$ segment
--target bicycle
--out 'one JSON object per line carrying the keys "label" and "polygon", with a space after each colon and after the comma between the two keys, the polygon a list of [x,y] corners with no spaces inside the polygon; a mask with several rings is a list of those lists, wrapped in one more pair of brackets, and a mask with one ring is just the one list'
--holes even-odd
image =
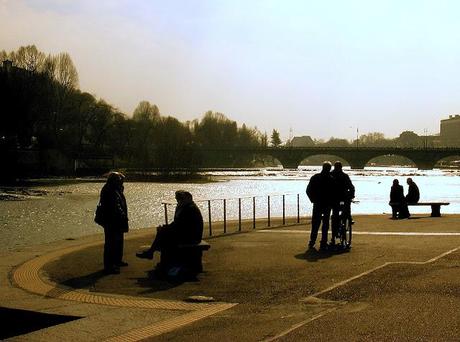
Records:
{"label": "bicycle", "polygon": [[357,201],[353,201],[348,205],[342,200],[339,204],[339,225],[337,234],[337,238],[339,238],[339,246],[343,249],[347,249],[351,248],[352,236],[352,227],[354,223],[352,219],[350,205],[351,207],[351,203],[357,203]]}

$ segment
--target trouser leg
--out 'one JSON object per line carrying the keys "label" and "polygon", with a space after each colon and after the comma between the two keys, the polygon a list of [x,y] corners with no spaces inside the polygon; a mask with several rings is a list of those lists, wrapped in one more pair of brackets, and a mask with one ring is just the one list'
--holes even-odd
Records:
{"label": "trouser leg", "polygon": [[111,269],[116,266],[115,265],[116,261],[114,260],[116,259],[115,255],[117,246],[116,243],[116,239],[115,235],[111,230],[110,228],[104,228],[104,235],[105,239],[103,256],[104,262],[104,268],[107,269]]}
{"label": "trouser leg", "polygon": [[338,206],[334,206],[332,209],[331,223],[332,233],[332,240],[338,237],[338,232],[340,223],[339,214],[340,209]]}
{"label": "trouser leg", "polygon": [[123,232],[119,231],[121,232],[116,232],[115,237],[114,259],[114,265],[119,266],[122,261],[123,257],[124,240],[124,236]]}
{"label": "trouser leg", "polygon": [[403,218],[408,218],[410,216],[408,208],[408,205],[406,204],[402,204],[401,206],[400,213],[400,217]]}
{"label": "trouser leg", "polygon": [[151,251],[160,251],[163,249],[171,247],[174,243],[175,237],[173,236],[174,232],[167,228],[162,228],[164,229],[157,230],[157,233],[154,239],[150,248]]}
{"label": "trouser leg", "polygon": [[327,244],[328,234],[329,228],[329,224],[331,208],[329,207],[324,207],[322,211],[322,232],[321,243],[322,245]]}
{"label": "trouser leg", "polygon": [[316,241],[320,224],[321,224],[321,212],[319,207],[317,204],[313,204],[313,207],[311,224],[310,245],[313,245]]}

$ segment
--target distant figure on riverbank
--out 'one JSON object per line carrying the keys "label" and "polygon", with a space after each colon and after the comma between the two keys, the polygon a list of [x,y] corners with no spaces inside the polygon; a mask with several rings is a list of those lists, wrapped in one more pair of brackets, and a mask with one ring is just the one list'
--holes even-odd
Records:
{"label": "distant figure on riverbank", "polygon": [[341,207],[340,203],[343,202],[343,210],[347,215],[351,215],[351,202],[355,196],[355,190],[354,186],[351,181],[349,176],[343,172],[342,164],[339,160],[334,163],[334,168],[331,173],[333,180],[333,196],[332,213],[331,222],[332,234],[331,245],[335,245],[335,238],[337,237],[339,228],[340,222],[339,214]]}
{"label": "distant figure on riverbank", "polygon": [[404,194],[403,186],[399,184],[399,180],[395,179],[394,178],[390,193],[390,204],[392,208],[392,219],[400,219],[409,218],[410,216],[408,209],[407,203]]}
{"label": "distant figure on riverbank", "polygon": [[408,204],[411,204],[418,203],[418,202],[420,198],[420,194],[419,189],[415,182],[411,179],[413,178],[408,178],[407,180],[408,188],[408,192],[406,196],[406,200]]}
{"label": "distant figure on riverbank", "polygon": [[152,259],[155,251],[160,251],[163,255],[160,263],[157,267],[158,271],[165,273],[173,266],[178,265],[171,265],[169,260],[164,260],[174,258],[164,258],[164,254],[170,252],[174,253],[174,249],[179,245],[194,244],[200,243],[202,239],[203,229],[203,219],[200,210],[193,200],[192,194],[186,191],[176,191],[175,196],[177,203],[173,222],[157,227],[157,233],[150,248],[142,252],[136,253],[137,258]]}
{"label": "distant figure on riverbank", "polygon": [[118,172],[111,172],[108,176],[106,184],[103,187],[100,194],[100,205],[102,209],[102,225],[104,229],[105,240],[104,249],[104,271],[109,274],[120,274],[120,266],[127,266],[128,264],[122,260],[123,256],[124,234],[129,231],[128,220],[128,213],[126,200],[124,194],[124,175]]}
{"label": "distant figure on riverbank", "polygon": [[322,164],[322,171],[312,176],[306,189],[306,193],[313,205],[311,224],[311,231],[310,240],[308,244],[308,248],[313,248],[316,242],[319,228],[322,223],[322,233],[320,245],[320,250],[327,250],[327,244],[330,216],[333,200],[333,179],[330,172],[332,166],[330,162],[327,161]]}

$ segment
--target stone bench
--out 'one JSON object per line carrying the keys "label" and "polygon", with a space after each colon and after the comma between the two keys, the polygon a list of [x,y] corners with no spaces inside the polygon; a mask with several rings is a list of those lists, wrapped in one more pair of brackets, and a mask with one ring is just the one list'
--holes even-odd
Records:
{"label": "stone bench", "polygon": [[202,260],[202,256],[203,252],[209,250],[211,246],[208,242],[203,240],[197,244],[182,244],[175,247],[171,249],[167,249],[162,251],[161,252],[160,264],[164,270],[174,267],[180,268],[182,272],[192,276],[197,274],[203,272]]}
{"label": "stone bench", "polygon": [[[439,217],[441,216],[440,207],[444,205],[448,205],[451,203],[447,202],[420,202],[416,203],[407,203],[408,206],[431,206],[431,217]],[[396,205],[394,206],[398,206],[401,204],[399,203],[390,203],[389,202],[390,206]]]}

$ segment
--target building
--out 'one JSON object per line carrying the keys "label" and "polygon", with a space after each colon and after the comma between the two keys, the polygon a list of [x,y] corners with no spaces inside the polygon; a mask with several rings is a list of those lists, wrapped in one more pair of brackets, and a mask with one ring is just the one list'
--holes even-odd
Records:
{"label": "building", "polygon": [[302,136],[300,137],[293,137],[291,141],[290,142],[289,146],[294,147],[305,147],[314,146],[314,142],[312,138],[309,136]]}
{"label": "building", "polygon": [[460,115],[449,115],[448,119],[441,120],[440,125],[440,137],[441,143],[443,146],[460,147]]}

